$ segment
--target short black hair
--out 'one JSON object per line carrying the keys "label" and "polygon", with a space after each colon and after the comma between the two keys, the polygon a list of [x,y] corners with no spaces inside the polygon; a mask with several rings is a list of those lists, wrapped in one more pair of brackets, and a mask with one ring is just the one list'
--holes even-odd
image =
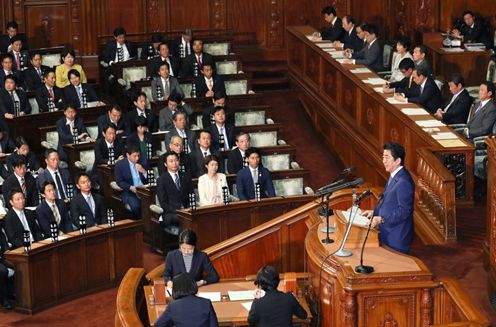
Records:
{"label": "short black hair", "polygon": [[167,158],[170,156],[175,156],[179,161],[180,159],[180,155],[174,151],[170,151],[166,153],[165,152],[164,159],[164,164],[168,163],[167,162]]}
{"label": "short black hair", "polygon": [[276,290],[278,286],[280,281],[279,274],[276,268],[270,265],[264,265],[257,273],[256,278],[254,283],[265,291],[272,291]]}
{"label": "short black hair", "polygon": [[16,76],[12,74],[7,74],[9,75],[5,76],[4,81],[5,82],[9,79],[15,82],[16,86],[17,84],[17,78]]}
{"label": "short black hair", "polygon": [[17,29],[18,29],[18,23],[15,21],[9,21],[6,25],[6,29],[12,28]]}
{"label": "short black hair", "polygon": [[133,94],[132,101],[133,103],[137,101],[141,96],[145,97],[146,100],[147,96],[143,91],[138,91]]}
{"label": "short black hair", "polygon": [[465,86],[465,82],[464,78],[460,75],[453,75],[448,79],[448,83],[451,82],[458,86],[459,85]]}
{"label": "short black hair", "polygon": [[169,96],[168,101],[170,101],[178,103],[178,104],[181,103],[182,99],[181,95],[177,92],[173,91]]}
{"label": "short black hair", "polygon": [[70,109],[72,109],[76,111],[78,110],[70,103],[68,103],[64,105],[63,110],[64,112]]}
{"label": "short black hair", "polygon": [[140,153],[140,148],[138,144],[134,143],[131,143],[126,146],[126,150],[127,154]]}
{"label": "short black hair", "polygon": [[376,25],[372,24],[368,24],[364,26],[364,31],[368,32],[370,34],[374,34],[377,38],[378,36],[378,27]]}
{"label": "short black hair", "polygon": [[401,60],[398,67],[401,70],[405,70],[405,71],[410,69],[414,69],[415,67],[415,65],[414,61],[410,58],[405,58]]}
{"label": "short black hair", "polygon": [[259,155],[260,157],[261,155],[259,149],[254,147],[249,147],[245,152],[245,157],[248,158],[251,154],[255,153]]}
{"label": "short black hair", "polygon": [[23,191],[19,188],[15,187],[16,188],[11,189],[9,193],[8,192],[9,197],[8,195],[9,200],[12,200],[14,195],[18,193],[21,193],[24,197],[24,195]]}
{"label": "short black hair", "polygon": [[167,42],[163,42],[163,40],[158,46],[159,51],[160,49],[163,45],[167,46],[167,48],[169,48],[169,44]]}
{"label": "short black hair", "polygon": [[415,48],[419,48],[420,53],[427,55],[428,54],[428,50],[426,46],[422,44],[419,44],[415,46]]}
{"label": "short black hair", "polygon": [[14,156],[12,160],[12,167],[14,168],[22,166],[26,166],[26,159],[23,157],[25,156],[19,155],[18,154]]}
{"label": "short black hair", "polygon": [[70,80],[71,76],[72,75],[77,76],[75,77],[81,78],[81,75],[78,70],[74,69],[73,69],[69,70],[69,71],[67,75],[69,80]]}
{"label": "short black hair", "polygon": [[167,66],[167,69],[170,70],[170,66],[167,61],[162,61],[164,62],[161,62],[157,70],[157,72],[159,72],[161,67],[163,66]]}
{"label": "short black hair", "polygon": [[103,127],[103,133],[106,133],[109,128],[111,128],[115,130],[116,128],[111,124],[105,124]]}
{"label": "short black hair", "polygon": [[25,145],[29,145],[27,141],[24,137],[20,136],[17,136],[15,140],[15,145],[17,149],[18,147],[18,150],[21,146]]}
{"label": "short black hair", "polygon": [[159,43],[163,42],[163,37],[161,33],[155,32],[153,34],[152,32],[151,38],[151,42],[154,43]]}
{"label": "short black hair", "polygon": [[408,52],[411,46],[411,41],[409,37],[405,36],[401,36],[397,39],[396,43],[398,43],[402,45]]}
{"label": "short black hair", "polygon": [[75,52],[72,48],[68,47],[65,47],[61,53],[61,63],[63,63],[63,59],[69,55],[70,55],[75,58],[76,56]]}
{"label": "short black hair", "polygon": [[486,85],[487,89],[487,91],[492,93],[492,96],[496,95],[495,94],[495,88],[494,84],[490,81],[485,81],[480,84],[482,85]]}
{"label": "short black hair", "polygon": [[10,59],[13,63],[14,59],[14,56],[10,53],[5,53],[1,55],[1,61],[3,62],[5,59],[10,58]]}
{"label": "short black hair", "polygon": [[462,17],[463,17],[468,14],[469,14],[473,17],[475,16],[473,12],[470,10],[466,10],[465,12],[464,10]]}
{"label": "short black hair", "polygon": [[344,16],[342,19],[346,19],[347,23],[355,24],[355,20],[353,16],[349,15]]}
{"label": "short black hair", "polygon": [[415,68],[415,71],[417,71],[417,75],[420,76],[429,77],[430,75],[430,73],[427,67],[423,66],[419,66]]}
{"label": "short black hair", "polygon": [[44,71],[43,74],[43,78],[47,78],[50,73],[54,73],[55,75],[55,71],[52,69],[48,69]]}
{"label": "short black hair", "polygon": [[172,281],[173,282],[172,291],[172,297],[176,300],[186,296],[195,295],[198,291],[198,287],[195,280],[193,278],[189,273],[184,272],[175,276]]}
{"label": "short black hair", "polygon": [[178,116],[181,115],[182,115],[186,118],[187,116],[185,112],[177,110],[174,114],[173,117],[173,121],[176,121]]}
{"label": "short black hair", "polygon": [[393,142],[389,142],[385,144],[384,144],[383,148],[384,150],[388,150],[390,151],[393,158],[395,160],[399,158],[401,159],[401,161],[400,165],[402,166],[404,165],[405,151],[404,147],[401,145],[397,143]]}
{"label": "short black hair", "polygon": [[137,116],[135,119],[135,122],[136,128],[140,126],[143,126],[148,127],[147,121],[146,118],[145,118],[141,116]]}
{"label": "short black hair", "polygon": [[209,130],[205,129],[201,129],[200,131],[199,129],[197,136],[198,134],[197,139],[200,139],[202,133],[205,133],[211,136],[212,136],[212,134]]}
{"label": "short black hair", "polygon": [[218,91],[220,92],[215,92],[213,98],[214,100],[218,100],[223,98],[227,98],[227,96],[225,92],[223,91]]}
{"label": "short black hair", "polygon": [[111,110],[115,110],[121,112],[122,112],[122,108],[116,103],[115,103],[111,105],[108,111],[109,112],[113,111]]}
{"label": "short black hair", "polygon": [[335,16],[337,15],[336,12],[335,8],[331,6],[327,6],[325,7],[321,10],[321,14],[324,14],[331,15],[331,14]]}
{"label": "short black hair", "polygon": [[45,159],[47,159],[52,153],[56,153],[57,155],[59,154],[57,150],[50,148],[51,149],[47,149],[45,152]]}
{"label": "short black hair", "polygon": [[241,131],[237,133],[235,139],[236,143],[238,141],[241,136],[247,135],[249,140],[250,140],[250,136],[249,133],[242,131]]}
{"label": "short black hair", "polygon": [[118,27],[114,29],[113,33],[114,37],[116,37],[120,35],[126,35],[126,30],[122,27]]}
{"label": "short black hair", "polygon": [[49,180],[45,181],[41,186],[40,189],[40,193],[44,194],[45,191],[47,186],[50,185],[54,187],[55,190],[56,188],[55,183],[51,181],[47,181]]}
{"label": "short black hair", "polygon": [[77,184],[79,181],[81,177],[87,177],[91,182],[91,177],[85,172],[81,172],[77,174],[75,178],[75,183]]}
{"label": "short black hair", "polygon": [[185,244],[189,245],[196,246],[197,242],[197,236],[195,232],[193,230],[189,229],[184,229],[179,235],[179,244]]}
{"label": "short black hair", "polygon": [[225,108],[222,106],[215,106],[213,112],[214,114],[222,110],[225,114]]}
{"label": "short black hair", "polygon": [[12,44],[17,41],[21,41],[22,44],[23,40],[19,35],[16,35],[14,36],[10,39],[10,44]]}
{"label": "short black hair", "polygon": [[204,165],[203,169],[206,174],[207,172],[207,168],[205,166],[209,164],[211,161],[215,161],[219,164],[220,162],[219,157],[214,154],[209,155],[205,156],[204,161]]}
{"label": "short black hair", "polygon": [[36,55],[40,55],[42,58],[42,54],[41,51],[37,50],[34,50],[30,52],[30,59],[32,60]]}

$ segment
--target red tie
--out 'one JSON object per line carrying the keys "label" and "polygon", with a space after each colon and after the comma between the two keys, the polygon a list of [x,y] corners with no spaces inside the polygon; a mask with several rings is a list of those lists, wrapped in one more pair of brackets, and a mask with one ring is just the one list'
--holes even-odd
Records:
{"label": "red tie", "polygon": [[202,55],[198,56],[198,66],[201,67],[202,65],[202,60],[201,56]]}
{"label": "red tie", "polygon": [[54,100],[54,95],[53,88],[50,88],[49,91],[50,97],[52,100],[53,102]]}
{"label": "red tie", "polygon": [[26,185],[23,177],[21,180],[21,188],[23,193],[26,194]]}
{"label": "red tie", "polygon": [[19,52],[17,52],[15,53],[16,61],[17,70],[20,70],[21,69],[20,62],[20,57]]}

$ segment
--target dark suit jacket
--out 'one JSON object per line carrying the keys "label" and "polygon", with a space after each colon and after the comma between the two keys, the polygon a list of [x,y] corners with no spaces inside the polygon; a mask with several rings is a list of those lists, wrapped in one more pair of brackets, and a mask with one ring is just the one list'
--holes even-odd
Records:
{"label": "dark suit jacket", "polygon": [[[8,47],[11,45],[10,38],[7,34],[0,36],[0,52],[3,53],[9,52],[8,51]],[[22,41],[22,47],[25,51],[26,50],[28,49],[27,42],[26,34],[24,33],[17,33],[16,36],[18,36]]]}
{"label": "dark suit jacket", "polygon": [[465,24],[463,24],[460,31],[464,38],[464,42],[477,43],[483,43],[490,50],[491,46],[489,31],[485,29],[480,19],[475,19],[473,28]]}
{"label": "dark suit jacket", "polygon": [[184,326],[211,327],[217,327],[218,325],[217,317],[211,301],[207,299],[201,298],[194,295],[190,295],[174,300],[172,303],[168,305],[166,309],[156,322],[154,326],[159,327],[170,327],[175,326],[179,327]]}
{"label": "dark suit jacket", "polygon": [[5,131],[4,130],[2,139],[0,139],[1,150],[3,150],[0,152],[7,153],[13,153],[16,147],[14,143],[14,142],[10,136],[9,132]]}
{"label": "dark suit jacket", "polygon": [[[12,74],[16,77],[17,81],[17,85],[18,87],[22,87],[24,84],[21,72],[13,69]],[[4,70],[1,67],[0,69],[0,87],[3,88],[4,86],[5,79],[6,75]]]}
{"label": "dark suit jacket", "polygon": [[[68,170],[67,169],[59,168],[58,170],[61,181],[64,185],[63,185],[67,194],[67,184],[73,184],[73,181]],[[47,168],[40,175],[38,175],[37,182],[38,189],[41,189],[41,187],[45,181],[47,181],[54,182],[57,187],[57,185],[56,180],[55,182]]]}
{"label": "dark suit jacket", "polygon": [[179,173],[180,187],[179,192],[177,189],[175,183],[170,174],[166,170],[159,178],[157,182],[157,195],[160,205],[164,211],[162,217],[165,225],[169,225],[171,224],[178,225],[179,221],[177,220],[176,209],[189,208],[189,195],[191,191],[191,175],[188,173]]}
{"label": "dark suit jacket", "polygon": [[116,138],[120,139],[123,136],[127,135],[128,127],[127,128],[126,117],[121,117],[121,118],[117,123],[117,125],[113,123],[111,123],[108,113],[105,113],[105,114],[99,117],[98,117],[97,121],[98,129],[98,139],[103,138],[102,134],[105,126],[108,125],[113,125],[116,129],[116,134],[117,132]]}
{"label": "dark suit jacket", "polygon": [[[101,138],[96,140],[94,147],[95,156],[95,160],[93,168],[93,172],[97,172],[97,165],[104,164],[108,164],[109,158],[109,153],[107,144],[104,138]],[[114,146],[114,160],[116,160],[120,155],[124,155],[124,147],[123,143],[121,139],[118,140],[116,139],[113,144]]]}
{"label": "dark suit jacket", "polygon": [[[195,83],[196,87],[196,93],[198,97],[205,97],[207,92],[208,92],[208,87],[204,77],[201,73],[196,79]],[[226,91],[223,78],[220,76],[216,74],[212,76],[213,81],[213,85],[212,90],[215,94],[221,92],[225,94],[227,92]]]}
{"label": "dark suit jacket", "polygon": [[[170,42],[170,52],[172,56],[179,59],[180,57],[180,47],[182,43],[182,38],[179,38]],[[190,42],[189,45],[189,53],[192,54],[193,52],[192,46],[192,42]],[[188,52],[187,51],[183,52],[187,55]]]}
{"label": "dark suit jacket", "polygon": [[375,71],[382,71],[384,68],[383,63],[382,50],[378,39],[376,39],[369,48],[368,44],[359,51],[352,54],[352,58],[355,59],[355,63],[358,65],[366,65],[370,68]]}
{"label": "dark suit jacket", "polygon": [[[138,116],[137,110],[134,106],[126,115],[125,119],[127,121],[125,125],[127,128],[126,135],[130,135],[134,132],[136,131],[136,125],[135,121]],[[145,112],[148,129],[149,132],[155,132],[157,129],[158,123],[156,117],[152,112],[150,109],[145,109]]]}
{"label": "dark suit jacket", "polygon": [[243,162],[243,158],[239,149],[235,148],[230,152],[228,156],[227,167],[227,172],[231,174],[237,174],[240,170],[244,168]]}
{"label": "dark suit jacket", "polygon": [[266,326],[292,326],[292,320],[293,314],[302,319],[307,318],[307,313],[304,308],[300,305],[298,301],[291,292],[285,293],[275,290],[273,291],[267,291],[263,297],[253,301],[248,317],[248,323],[253,326],[265,327]]}
{"label": "dark suit jacket", "polygon": [[[108,43],[105,48],[103,54],[103,60],[107,63],[109,63],[115,61],[115,59],[117,51],[117,42],[115,41],[111,41],[113,42]],[[130,59],[138,57],[137,56],[137,51],[135,46],[130,42],[126,40],[125,42],[125,46],[126,46],[130,56]]]}
{"label": "dark suit jacket", "polygon": [[[14,114],[15,110],[14,109],[14,104],[10,95],[4,88],[0,90],[0,105],[2,116],[6,113]],[[20,111],[30,115],[31,111],[31,106],[24,91],[20,89],[17,89],[16,92],[19,99]]]}
{"label": "dark suit jacket", "polygon": [[[37,89],[35,95],[38,106],[40,112],[49,112],[48,102],[50,97],[50,95],[48,90],[43,83],[42,86]],[[56,108],[62,111],[65,106],[65,101],[64,94],[63,90],[55,86],[54,85],[53,89],[55,101],[54,103]]]}
{"label": "dark suit jacket", "polygon": [[[250,200],[255,199],[255,188],[252,177],[250,167],[246,167],[238,172],[236,182],[238,196],[240,200]],[[259,165],[258,170],[258,183],[260,184],[261,192],[261,198],[273,197],[275,196],[275,192],[270,173],[266,167]]]}
{"label": "dark suit jacket", "polygon": [[[29,52],[23,49],[23,50],[20,51],[20,56],[21,72],[31,66]],[[13,51],[11,50],[9,53],[14,57],[12,69],[15,70],[17,70],[17,64],[15,59],[15,55]]]}
{"label": "dark suit jacket", "polygon": [[[24,158],[25,158],[28,171],[37,171],[41,166],[39,161],[37,157],[33,152],[29,152]],[[5,166],[2,170],[0,170],[3,178],[6,179],[9,175],[13,173],[13,169],[12,164],[15,157],[19,155],[16,151],[13,154],[6,159],[7,168],[5,170]]]}
{"label": "dark suit jacket", "polygon": [[[215,111],[215,106],[211,104],[210,104],[203,109],[202,118],[202,122],[204,130],[205,129],[212,124],[212,120],[211,118],[213,115]],[[235,126],[235,115],[233,110],[228,106],[224,106],[224,110],[226,115],[226,119],[225,123],[231,125]]]}
{"label": "dark suit jacket", "polygon": [[337,18],[334,25],[332,27],[328,28],[323,28],[321,31],[321,36],[323,40],[338,41],[340,41],[346,32],[343,28],[342,25],[341,19]]}
{"label": "dark suit jacket", "polygon": [[[59,140],[58,144],[59,150],[63,149],[61,145],[68,144],[73,144],[73,136],[70,130],[69,125],[66,124],[67,121],[65,116],[56,121],[57,131],[59,136]],[[88,133],[84,125],[83,119],[79,117],[75,117],[74,126],[77,130],[78,135],[84,133]]]}
{"label": "dark suit jacket", "polygon": [[[115,179],[119,187],[123,189],[123,192],[133,193],[130,191],[130,187],[133,186],[133,180],[129,164],[129,159],[125,158],[119,161],[115,165],[115,170],[114,168],[115,175]],[[140,178],[142,183],[146,185],[146,179],[143,174],[139,173]]]}
{"label": "dark suit jacket", "polygon": [[[185,58],[184,58],[183,62],[181,66],[181,71],[180,76],[183,77],[187,77],[194,76],[195,63],[197,63],[196,56],[197,55],[193,53]],[[201,75],[201,70],[203,66],[203,65],[208,64],[212,65],[212,67],[215,71],[215,62],[213,56],[207,53],[203,52],[202,53],[202,65],[198,67],[198,74]]]}
{"label": "dark suit jacket", "polygon": [[[134,144],[137,145],[140,149],[140,158],[139,163],[143,164],[143,163],[148,161],[147,150],[142,148],[141,145],[141,141],[138,136],[137,132],[135,132],[130,134],[127,138],[126,143],[126,144],[128,148],[130,144]],[[152,155],[153,157],[155,153],[155,149],[153,146],[153,138],[152,133],[147,132],[146,134],[145,132],[144,138],[145,142],[152,145]]]}
{"label": "dark suit jacket", "polygon": [[[196,134],[195,132],[187,128],[186,127],[185,132],[187,137],[190,150],[192,151],[198,146]],[[166,136],[165,143],[166,141],[166,147],[167,151],[170,151],[170,147],[169,147],[171,139],[174,136],[179,136],[179,134],[176,128],[172,127],[169,131]],[[186,143],[185,145],[184,143],[185,147],[186,149]]]}
{"label": "dark suit jacket", "polygon": [[[219,281],[219,277],[207,254],[197,249],[194,249],[191,267],[189,273],[195,281],[205,280],[209,284],[215,283]],[[163,275],[165,282],[167,282],[179,274],[186,272],[182,252],[179,250],[173,250],[168,253],[165,260],[165,266]],[[207,277],[204,277],[205,273]]]}
{"label": "dark suit jacket", "polygon": [[359,51],[363,48],[364,44],[363,40],[359,38],[358,38],[355,27],[354,26],[351,32],[351,33],[345,31],[344,35],[341,41],[344,45],[343,46],[344,49],[352,49],[355,51]]}
{"label": "dark suit jacket", "polygon": [[408,99],[408,103],[414,103],[419,104],[423,106],[433,115],[442,105],[442,97],[441,92],[432,78],[428,77],[423,90],[421,94],[421,87],[420,85],[411,92],[405,95]]}
{"label": "dark suit jacket", "polygon": [[[197,178],[204,174],[204,155],[201,150],[199,146],[194,150],[193,150],[190,156],[192,164],[192,174],[193,178]],[[219,159],[220,160],[219,165],[218,172],[225,172],[224,164],[224,160],[222,158],[220,151],[215,151],[212,147],[208,150],[210,150],[210,154],[216,155]]]}
{"label": "dark suit jacket", "polygon": [[83,196],[80,192],[76,192],[76,193],[71,201],[70,210],[72,222],[75,226],[79,226],[79,216],[84,215],[86,218],[86,226],[89,227],[96,225],[107,223],[107,212],[103,197],[100,195],[92,192],[92,196],[95,204],[95,214],[94,216],[87,202]]}
{"label": "dark suit jacket", "polygon": [[[219,131],[216,124],[210,124],[206,129],[211,132],[212,138],[212,147],[215,149],[220,149],[219,135]],[[235,146],[236,133],[237,132],[235,126],[226,124],[224,124],[227,136],[229,148],[231,148]]]}
{"label": "dark suit jacket", "polygon": [[496,106],[493,100],[491,100],[475,114],[475,111],[478,106],[480,102],[475,103],[471,110],[468,122],[467,127],[469,131],[469,137],[472,138],[491,134],[496,121]]}
{"label": "dark suit jacket", "polygon": [[[35,178],[29,173],[26,173],[24,177],[26,186],[26,190],[25,194],[26,200],[25,206],[27,207],[38,206],[39,201],[38,191]],[[4,197],[4,201],[7,208],[9,209],[12,207],[9,200],[9,194],[12,189],[16,188],[21,190],[21,185],[18,180],[16,176],[12,173],[3,183],[2,188],[2,193]]]}
{"label": "dark suit jacket", "polygon": [[[149,71],[152,77],[157,77],[159,68],[163,61],[162,57],[160,56],[154,58],[149,61]],[[178,57],[170,56],[169,57],[169,70],[170,74],[172,71],[172,76],[176,77],[179,75],[180,71],[180,63]]]}
{"label": "dark suit jacket", "polygon": [[[83,107],[83,103],[80,103],[78,95],[75,87],[71,84],[67,85],[69,86],[64,87],[63,91],[67,103],[77,109]],[[96,93],[91,85],[84,83],[82,83],[83,93],[86,94],[86,99],[87,103],[90,102],[97,101],[98,99]]]}
{"label": "dark suit jacket", "polygon": [[[160,90],[161,96],[162,98],[164,94],[164,90],[162,82],[160,77],[155,77],[152,81],[151,85],[152,97],[154,101],[158,101],[158,95],[157,88],[161,89]],[[179,82],[176,77],[170,76],[169,79],[169,88],[168,92],[170,96],[173,93],[179,94],[183,99],[184,97],[184,93],[180,86]]]}
{"label": "dark suit jacket", "polygon": [[[47,238],[51,236],[50,231],[50,223],[56,222],[54,215],[50,206],[44,199],[37,208],[36,211],[36,215],[41,229],[44,234]],[[55,203],[59,212],[61,221],[58,227],[59,231],[66,233],[73,231],[73,228],[68,209],[63,200],[57,199],[56,198]]]}
{"label": "dark suit jacket", "polygon": [[427,72],[431,75],[433,74],[432,65],[431,67],[430,63],[425,59],[419,63],[415,63],[415,65],[417,69],[420,68],[426,69]]}
{"label": "dark suit jacket", "polygon": [[413,217],[414,195],[415,186],[410,174],[405,168],[401,168],[385,187],[382,200],[378,204],[374,212],[374,216],[381,216],[385,221],[379,225],[380,231],[380,240],[382,244],[390,247],[399,252],[408,253],[414,234]]}
{"label": "dark suit jacket", "polygon": [[[190,175],[192,175],[192,160],[189,154],[183,152],[179,154],[180,160],[180,168],[181,166],[185,169],[183,170]],[[158,159],[157,167],[159,176],[162,176],[164,172],[168,171],[167,170],[164,164],[165,163],[165,159],[166,153],[163,153]]]}
{"label": "dark suit jacket", "polygon": [[159,56],[159,52],[158,49],[154,48],[152,42],[147,42],[142,46],[141,50],[142,49],[140,57],[141,60],[151,60],[157,56]]}
{"label": "dark suit jacket", "polygon": [[396,93],[402,93],[406,95],[410,94],[414,94],[415,90],[419,87],[413,80],[411,76],[409,77],[404,77],[401,81],[390,83],[389,86],[390,88],[394,88]]}
{"label": "dark suit jacket", "polygon": [[[7,236],[8,242],[12,244],[11,249],[15,249],[23,246],[23,236],[24,228],[19,218],[14,210],[10,209],[4,218],[4,229]],[[31,232],[35,241],[43,240],[44,236],[40,228],[33,212],[29,210],[24,210],[25,215]]]}
{"label": "dark suit jacket", "polygon": [[24,83],[24,85],[28,91],[34,91],[38,89],[39,87],[43,86],[43,73],[50,67],[42,65],[40,68],[42,73],[41,72],[41,76],[37,73],[36,69],[32,66],[28,67],[27,69],[22,72],[22,76]]}
{"label": "dark suit jacket", "polygon": [[[443,115],[442,121],[447,124],[462,124],[466,123],[472,102],[472,99],[466,89],[463,89],[461,93],[460,93],[449,107],[447,111]],[[451,102],[451,97],[450,99],[443,108],[444,109]]]}
{"label": "dark suit jacket", "polygon": [[[173,120],[173,114],[166,106],[165,108],[161,109],[159,113],[159,130],[162,131],[168,130],[174,127]],[[185,103],[184,104],[178,104],[176,108],[176,111],[178,111],[186,113],[188,119],[193,112],[193,110],[189,104]],[[188,121],[188,125],[189,127],[189,123]]]}

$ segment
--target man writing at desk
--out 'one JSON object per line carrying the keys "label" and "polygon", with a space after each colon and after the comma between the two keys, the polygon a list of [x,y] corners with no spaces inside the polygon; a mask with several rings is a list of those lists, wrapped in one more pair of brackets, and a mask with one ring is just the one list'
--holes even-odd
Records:
{"label": "man writing at desk", "polygon": [[384,145],[383,149],[383,163],[386,170],[390,175],[388,182],[384,189],[383,195],[374,211],[370,210],[365,211],[363,215],[371,220],[372,227],[379,226],[380,236],[381,243],[397,251],[405,253],[409,252],[414,233],[413,228],[414,183],[410,174],[403,166],[404,164],[405,150],[400,144],[389,142]]}

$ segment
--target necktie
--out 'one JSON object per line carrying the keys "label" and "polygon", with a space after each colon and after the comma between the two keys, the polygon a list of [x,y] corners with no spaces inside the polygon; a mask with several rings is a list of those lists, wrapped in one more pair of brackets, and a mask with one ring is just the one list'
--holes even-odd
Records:
{"label": "necktie", "polygon": [[168,97],[169,95],[169,80],[167,79],[165,80],[164,81],[164,97]]}
{"label": "necktie", "polygon": [[211,77],[208,81],[208,82],[207,86],[210,91],[213,89],[213,80]]}
{"label": "necktie", "polygon": [[30,238],[31,242],[34,242],[34,239],[28,223],[24,211],[21,211],[20,214],[20,219],[22,224],[24,228],[24,231],[29,231],[30,233]]}
{"label": "necktie", "polygon": [[21,178],[21,187],[22,191],[26,196],[26,188],[25,179],[23,178]]}
{"label": "necktie", "polygon": [[60,225],[61,220],[59,216],[55,207],[55,205],[54,203],[51,207],[52,212],[54,216],[55,220],[58,226],[59,225]]}
{"label": "necktie", "polygon": [[166,61],[169,65],[169,72],[171,76],[174,76],[174,74],[171,63],[169,59],[170,58],[166,58]]}
{"label": "necktie", "polygon": [[117,50],[118,62],[120,62],[124,61],[124,52],[122,47],[119,47]]}
{"label": "necktie", "polygon": [[80,104],[81,108],[83,106],[83,102],[82,95],[81,85],[80,85],[76,87],[78,97]]}
{"label": "necktie", "polygon": [[186,44],[186,51],[189,56],[191,53],[190,43],[188,41]]}
{"label": "necktie", "polygon": [[51,98],[53,102],[54,100],[54,95],[53,88],[50,88],[49,91],[50,98]]}
{"label": "necktie", "polygon": [[36,68],[36,70],[40,78],[43,78],[42,73],[40,68]]}
{"label": "necktie", "polygon": [[12,92],[10,92],[10,94],[12,101],[15,107],[15,100],[14,93]]}
{"label": "necktie", "polygon": [[204,157],[205,157],[209,154],[207,152],[204,152]]}
{"label": "necktie", "polygon": [[243,165],[243,167],[246,167],[248,165],[246,160],[246,156],[244,154],[242,157]]}
{"label": "necktie", "polygon": [[87,196],[86,200],[89,207],[94,217],[95,213],[94,211],[95,209],[93,204],[93,200],[91,195]]}
{"label": "necktie", "polygon": [[482,101],[481,101],[478,106],[474,112],[473,116],[474,115],[475,115],[481,110],[482,106]]}
{"label": "necktie", "polygon": [[422,85],[420,88],[420,94],[422,94],[424,89],[424,88]]}
{"label": "necktie", "polygon": [[202,60],[201,55],[199,56],[197,56],[197,62],[200,69],[201,69],[202,65]]}
{"label": "necktie", "polygon": [[258,178],[257,169],[253,169],[255,170],[252,170],[252,176],[253,182],[254,184],[258,183]]}
{"label": "necktie", "polygon": [[181,186],[180,183],[179,175],[176,172],[175,177],[175,184],[178,191],[179,191]]}
{"label": "necktie", "polygon": [[142,117],[146,118],[145,113],[144,112],[140,112],[139,116]]}
{"label": "necktie", "polygon": [[227,135],[226,135],[224,127],[222,127],[220,128],[220,132],[224,137],[224,143],[225,147],[223,148],[228,149],[229,149],[229,144],[227,139]]}
{"label": "necktie", "polygon": [[20,59],[19,51],[18,53],[17,51],[15,55],[16,59],[16,62],[17,70],[21,70]]}
{"label": "necktie", "polygon": [[59,192],[60,199],[65,200],[66,198],[64,188],[60,177],[57,171],[54,173],[57,187],[58,194]]}

